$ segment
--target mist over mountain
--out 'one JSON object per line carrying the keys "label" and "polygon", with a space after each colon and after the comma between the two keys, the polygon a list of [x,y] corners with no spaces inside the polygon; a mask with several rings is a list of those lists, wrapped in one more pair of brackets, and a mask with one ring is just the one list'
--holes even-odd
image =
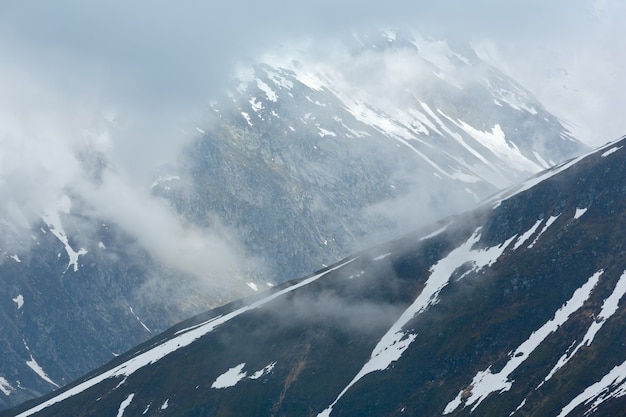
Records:
{"label": "mist over mountain", "polygon": [[557,416],[578,415],[613,416],[625,413],[624,296],[626,292],[623,229],[626,206],[626,137],[585,155],[556,166],[483,201],[478,207],[349,257],[314,274],[205,313],[172,328],[66,388],[2,414],[7,416],[90,415],[217,415],[309,415],[313,416],[398,415],[510,415]]}
{"label": "mist over mountain", "polygon": [[228,93],[212,102],[198,117],[167,114],[162,117],[179,118],[181,127],[131,141],[138,133],[154,132],[118,108],[88,101],[60,102],[53,86],[34,83],[31,91],[11,96],[26,103],[38,102],[45,111],[26,113],[2,125],[2,178],[20,178],[0,183],[0,193],[6,203],[2,208],[0,313],[4,328],[0,350],[0,405],[7,407],[60,387],[185,318],[330,265],[355,251],[471,207],[487,195],[587,149],[523,87],[485,63],[466,47],[458,51],[444,41],[387,31],[382,34],[356,36],[320,51],[319,46],[303,45],[275,52],[241,66]]}
{"label": "mist over mountain", "polygon": [[306,274],[354,251],[472,206],[489,194],[588,149],[569,133],[527,90],[482,61],[468,48],[458,53],[444,41],[388,31],[382,34],[355,36],[348,41],[322,50],[306,45],[264,56],[259,62],[241,68],[228,98],[212,103],[205,123],[196,127],[199,134],[180,165],[167,171],[154,190],[174,203],[180,213],[196,224],[209,225],[213,213],[235,231],[250,253],[260,254],[270,272],[293,276]]}

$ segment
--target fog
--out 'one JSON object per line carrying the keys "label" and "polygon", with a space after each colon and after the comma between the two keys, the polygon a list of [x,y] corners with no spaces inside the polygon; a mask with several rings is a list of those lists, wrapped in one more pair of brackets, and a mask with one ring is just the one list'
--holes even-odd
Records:
{"label": "fog", "polygon": [[[192,274],[219,277],[232,274],[247,255],[231,229],[198,230],[185,223],[167,205],[150,194],[150,180],[158,166],[175,162],[181,149],[193,139],[193,129],[212,97],[221,94],[239,61],[254,58],[288,43],[305,40],[318,48],[332,38],[375,27],[410,27],[427,34],[472,42],[481,55],[531,89],[556,115],[564,119],[581,139],[595,145],[622,135],[626,130],[620,110],[624,108],[620,72],[625,44],[618,23],[626,13],[625,7],[616,1],[497,2],[491,1],[440,3],[419,1],[369,2],[345,1],[341,3],[326,1],[299,3],[276,0],[262,3],[241,1],[218,5],[199,1],[180,3],[111,1],[95,6],[89,3],[67,0],[48,4],[34,1],[6,2],[0,5],[0,142],[0,197],[13,222],[25,229],[69,190],[90,202],[91,215],[117,223],[144,245],[156,259]],[[94,161],[102,161],[102,167],[94,169]]]}

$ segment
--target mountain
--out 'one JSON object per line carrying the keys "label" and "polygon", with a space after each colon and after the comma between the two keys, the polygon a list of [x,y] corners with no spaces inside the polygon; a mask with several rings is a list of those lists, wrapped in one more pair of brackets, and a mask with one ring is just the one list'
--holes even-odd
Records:
{"label": "mountain", "polygon": [[347,258],[312,275],[200,315],[174,327],[64,389],[6,412],[2,416],[103,415],[259,415],[346,416],[365,415],[527,415],[540,416],[591,415],[610,416],[623,415],[626,408],[626,361],[624,328],[626,283],[624,235],[626,204],[626,138],[543,172],[523,183],[491,197],[477,208]]}
{"label": "mountain", "polygon": [[[233,81],[230,93],[212,103],[198,124],[180,136],[193,136],[180,155],[157,167],[142,191],[150,196],[139,200],[131,191],[106,193],[107,188],[123,189],[124,180],[99,148],[81,147],[75,156],[82,170],[83,183],[65,186],[32,221],[27,221],[16,204],[7,203],[0,216],[0,272],[4,285],[0,287],[0,408],[7,408],[62,386],[180,321],[212,308],[332,264],[353,252],[470,207],[487,195],[587,149],[526,90],[482,61],[467,47],[458,52],[445,42],[389,32],[382,35],[360,36],[318,53],[308,47],[277,52],[246,66]],[[111,136],[124,126],[122,114],[119,121],[109,117],[102,122]],[[216,268],[231,241],[239,257],[229,257],[229,267]],[[217,231],[226,230],[226,237],[204,242]],[[158,219],[140,229],[135,226],[144,219]],[[104,204],[118,216],[105,216]],[[28,196],[26,204],[41,196]]]}
{"label": "mountain", "polygon": [[308,46],[286,50],[278,55],[267,55],[254,64],[242,68],[228,97],[212,104],[205,125],[196,127],[200,135],[190,147],[184,163],[165,173],[177,180],[164,182],[155,191],[172,202],[181,214],[196,224],[206,225],[211,213],[239,231],[241,241],[264,260],[270,273],[289,277],[305,275],[357,250],[466,209],[494,192],[588,149],[581,143],[524,88],[478,58],[472,50],[464,47],[462,56],[444,41],[428,40],[416,35],[388,32],[376,36],[362,36],[316,53]]}

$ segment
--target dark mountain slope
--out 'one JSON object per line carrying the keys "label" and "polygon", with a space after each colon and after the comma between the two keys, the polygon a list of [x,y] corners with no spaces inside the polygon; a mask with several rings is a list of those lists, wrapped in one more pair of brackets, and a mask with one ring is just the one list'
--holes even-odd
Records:
{"label": "dark mountain slope", "polygon": [[475,210],[359,254],[314,275],[205,314],[178,325],[66,389],[1,415],[129,415],[214,416],[237,415],[279,416],[436,415],[622,415],[626,409],[626,335],[624,328],[626,307],[621,301],[626,291],[626,149],[624,140],[545,172],[517,188],[494,197]]}
{"label": "dark mountain slope", "polygon": [[[82,185],[71,182],[45,196],[28,196],[0,206],[0,365],[0,408],[7,408],[68,383],[181,320],[293,277],[306,275],[352,253],[464,209],[496,191],[587,149],[527,91],[468,50],[460,54],[444,42],[399,34],[385,33],[359,38],[318,55],[311,51],[283,51],[274,59],[261,59],[233,82],[230,95],[209,105],[196,123],[170,139],[184,149],[140,180],[116,165],[108,150],[89,140],[73,151]],[[125,138],[125,127],[137,122],[116,114],[102,114],[87,136]],[[204,237],[217,237],[221,248],[232,245],[230,265],[224,273],[208,255],[219,251],[197,243]],[[138,164],[157,148],[131,148]],[[43,204],[26,217],[20,212],[33,198]]]}

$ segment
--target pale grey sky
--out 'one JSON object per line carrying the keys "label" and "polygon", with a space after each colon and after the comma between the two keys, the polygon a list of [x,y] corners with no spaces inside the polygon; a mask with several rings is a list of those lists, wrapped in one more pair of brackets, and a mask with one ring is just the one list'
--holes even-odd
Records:
{"label": "pale grey sky", "polygon": [[575,133],[587,142],[598,144],[626,133],[619,111],[625,105],[623,81],[617,75],[623,64],[626,44],[620,26],[626,16],[626,5],[620,0],[500,1],[496,0],[446,1],[393,0],[389,1],[326,0],[298,2],[284,0],[213,2],[194,0],[176,2],[139,0],[131,2],[119,0],[96,2],[65,0],[50,2],[24,0],[3,2],[0,6],[0,52],[3,58],[25,68],[37,79],[45,79],[67,91],[87,92],[101,100],[122,101],[141,107],[168,100],[168,112],[174,107],[187,109],[208,98],[226,81],[235,60],[255,55],[277,44],[304,37],[322,39],[376,26],[407,26],[428,35],[469,40],[480,46],[483,55],[534,92],[549,109],[570,123]]}
{"label": "pale grey sky", "polygon": [[[201,0],[166,1],[162,0],[57,1],[11,0],[0,2],[0,197],[19,225],[36,219],[69,185],[97,205],[95,215],[112,218],[141,240],[171,243],[186,254],[203,253],[206,248],[224,248],[215,254],[225,261],[212,272],[218,275],[235,268],[236,260],[246,256],[227,230],[199,233],[179,223],[175,215],[150,197],[146,182],[153,167],[171,157],[190,135],[180,131],[182,126],[194,126],[212,97],[221,93],[238,60],[256,57],[280,45],[307,39],[323,45],[325,41],[357,31],[371,31],[379,27],[406,28],[430,36],[471,42],[482,56],[535,93],[548,109],[571,125],[574,135],[595,146],[626,134],[626,118],[621,113],[626,106],[625,81],[620,77],[625,59],[626,45],[620,24],[626,20],[626,7],[621,0],[512,0],[440,1],[394,0],[385,1],[329,0],[298,2],[284,0],[212,2]],[[76,156],[83,149],[94,149],[106,155],[111,164],[99,187],[85,180],[84,168]],[[198,265],[181,256],[190,272],[207,270],[205,258]],[[150,248],[156,256],[173,251],[167,246]],[[104,203],[121,200],[136,204],[127,208]]]}

